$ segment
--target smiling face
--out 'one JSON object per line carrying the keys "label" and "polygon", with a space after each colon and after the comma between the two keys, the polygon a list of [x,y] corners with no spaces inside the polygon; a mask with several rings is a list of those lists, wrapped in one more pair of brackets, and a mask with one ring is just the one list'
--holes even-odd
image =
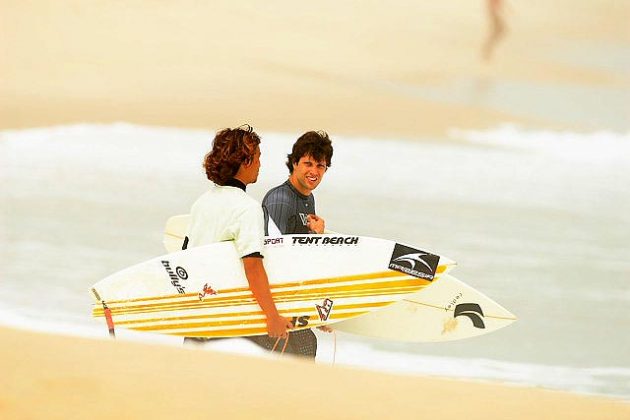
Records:
{"label": "smiling face", "polygon": [[289,178],[292,185],[302,194],[308,196],[320,183],[327,169],[326,161],[318,161],[309,155],[304,155],[297,163],[293,163],[293,170]]}

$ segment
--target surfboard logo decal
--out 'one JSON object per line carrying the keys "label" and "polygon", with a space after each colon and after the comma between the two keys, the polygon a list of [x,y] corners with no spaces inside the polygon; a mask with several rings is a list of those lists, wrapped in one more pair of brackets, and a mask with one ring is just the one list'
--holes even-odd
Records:
{"label": "surfboard logo decal", "polygon": [[281,245],[283,245],[284,241],[282,237],[265,237],[264,242],[264,246]]}
{"label": "surfboard logo decal", "polygon": [[322,305],[317,304],[316,306],[319,316],[322,321],[327,321],[329,317],[332,310],[333,305],[333,301],[331,299],[327,298],[326,298],[323,303]]}
{"label": "surfboard logo decal", "polygon": [[188,274],[185,269],[179,266],[175,268],[175,273],[170,266],[170,262],[167,260],[162,260],[161,262],[165,269],[168,275],[171,280],[170,284],[171,283],[180,294],[186,294],[185,287],[178,280],[188,280]]}
{"label": "surfboard logo decal", "polygon": [[317,235],[306,235],[302,236],[293,236],[293,245],[357,245],[359,242],[359,237],[345,236]]}
{"label": "surfboard logo decal", "polygon": [[408,254],[397,258],[392,261],[395,262],[405,262],[410,264],[410,268],[415,269],[418,263],[422,264],[430,270],[431,268],[427,262],[422,259],[422,255],[423,256],[427,255],[423,253],[415,253],[413,254]]}
{"label": "surfboard logo decal", "polygon": [[184,280],[188,279],[188,275],[187,271],[183,268],[179,266],[175,269],[177,276],[183,280]]}
{"label": "surfboard logo decal", "polygon": [[310,319],[310,315],[304,315],[302,316],[296,316],[292,317],[291,323],[293,324],[294,328],[299,327],[304,327],[308,325]]}
{"label": "surfboard logo decal", "polygon": [[205,284],[202,291],[198,295],[200,301],[202,301],[205,296],[208,295],[217,295],[217,293],[212,287],[207,284],[209,283],[205,283]]}
{"label": "surfboard logo decal", "polygon": [[438,266],[439,256],[423,251],[415,249],[396,243],[390,261],[389,268],[412,276],[429,280],[433,280]]}
{"label": "surfboard logo decal", "polygon": [[472,322],[474,327],[481,329],[485,329],[485,324],[483,320],[484,316],[483,311],[479,305],[475,303],[463,303],[456,306],[454,312],[454,318],[461,316],[468,317]]}

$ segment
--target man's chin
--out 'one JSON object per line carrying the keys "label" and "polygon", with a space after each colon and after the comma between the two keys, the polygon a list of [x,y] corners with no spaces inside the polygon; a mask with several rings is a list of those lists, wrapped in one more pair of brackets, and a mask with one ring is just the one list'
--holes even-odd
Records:
{"label": "man's chin", "polygon": [[304,186],[312,190],[314,190],[319,184],[319,180],[314,182],[308,181],[310,180],[305,180],[304,182]]}

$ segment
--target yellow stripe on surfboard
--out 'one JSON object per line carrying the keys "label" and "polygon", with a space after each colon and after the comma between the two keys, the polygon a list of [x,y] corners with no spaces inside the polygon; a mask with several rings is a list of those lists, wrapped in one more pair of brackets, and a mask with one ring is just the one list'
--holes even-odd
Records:
{"label": "yellow stripe on surfboard", "polygon": [[[117,322],[117,325],[122,325],[147,324],[165,322],[203,320],[225,318],[230,318],[257,317],[263,319],[265,316],[262,310],[257,310],[233,313],[211,314],[191,315],[153,318],[149,318],[121,321]],[[384,302],[357,303],[343,304],[335,304],[334,308],[336,312],[343,311],[361,309],[373,309],[389,305],[392,301]],[[301,315],[317,315],[317,312],[312,305],[308,306],[288,309],[279,309],[278,311],[282,316],[297,313]]]}
{"label": "yellow stripe on surfboard", "polygon": [[[193,337],[229,337],[253,335],[262,335],[267,333],[266,325],[263,323],[258,323],[261,327],[251,327],[252,324],[257,325],[252,322],[250,323],[242,323],[237,325],[243,325],[243,328],[218,328],[214,325],[214,329],[211,325],[207,326],[203,324],[196,327],[191,327],[184,324],[181,324],[174,328],[148,327],[150,328],[131,328],[138,331],[153,332],[159,332],[167,330],[172,330],[174,331],[166,333],[170,335]],[[341,320],[362,315],[370,311],[358,311],[356,312],[340,314],[331,314],[329,320]],[[313,323],[306,326],[294,328],[290,331],[309,328],[315,328],[323,323],[316,319]],[[206,328],[203,330],[199,331],[198,328]],[[187,329],[184,331],[177,331],[182,329]]]}
{"label": "yellow stripe on surfboard", "polygon": [[[350,282],[359,282],[367,280],[378,280],[398,278],[413,279],[420,282],[426,283],[430,283],[428,280],[420,279],[401,273],[393,271],[383,272],[321,279],[299,282],[284,283],[270,286],[272,293],[277,294],[283,293],[278,289],[297,288],[307,290],[313,290],[314,288],[305,289],[309,286],[328,285],[329,290],[336,288],[335,283]],[[189,293],[187,294],[175,294],[142,298],[136,298],[124,300],[107,300],[106,302],[109,307],[115,307],[118,305],[126,305],[136,302],[146,302],[145,305],[151,305],[150,301],[158,301],[154,304],[159,304],[166,300],[192,302],[198,299],[198,293]],[[217,291],[222,297],[228,295],[241,293],[245,296],[251,296],[251,290],[247,287],[240,288],[222,289]],[[360,286],[368,282],[355,283]],[[94,305],[100,307],[100,301]]]}
{"label": "yellow stripe on surfboard", "polygon": [[[117,324],[125,323],[145,322],[149,319],[146,315],[158,313],[175,312],[179,312],[184,310],[189,313],[194,311],[195,315],[187,315],[191,317],[201,317],[208,316],[225,318],[228,317],[240,317],[249,315],[255,311],[251,308],[258,308],[258,304],[253,301],[248,304],[248,310],[237,311],[237,306],[227,307],[229,309],[233,309],[221,313],[207,314],[208,308],[190,309],[189,307],[175,308],[168,310],[156,310],[132,313],[114,314]],[[392,299],[391,296],[403,294],[406,295],[410,293],[409,290],[400,292],[376,296],[380,301],[374,301],[375,295],[365,296],[334,297],[337,303],[336,308],[339,310],[347,305],[353,305],[364,308],[371,308],[389,305],[397,301],[399,299]],[[302,305],[309,305],[311,309],[323,300],[319,299],[304,300],[295,298],[290,301],[276,302],[281,312],[295,312],[299,308],[283,308],[284,305],[296,302]],[[164,317],[155,319],[169,319]],[[356,300],[364,300],[361,302],[356,302]]]}
{"label": "yellow stripe on surfboard", "polygon": [[[273,294],[274,300],[278,303],[286,301],[309,300],[333,296],[344,297],[374,295],[382,295],[394,293],[409,293],[424,287],[431,282],[407,276],[401,276],[402,280],[397,280],[330,287],[279,292]],[[188,308],[193,309],[192,304],[196,303],[194,309],[250,304],[256,302],[250,290],[243,296],[222,296],[212,295],[203,301],[199,301],[197,297],[194,299],[178,300],[170,302],[151,303],[143,305],[123,305],[119,306],[108,304],[112,314],[116,315],[143,312],[166,311]],[[96,307],[93,312],[94,317],[103,316],[103,307]]]}
{"label": "yellow stripe on surfboard", "polygon": [[[318,303],[323,299],[331,297],[338,300],[342,299],[346,300],[351,299],[377,299],[379,298],[387,300],[387,296],[401,295],[405,295],[416,292],[421,289],[417,287],[408,287],[404,288],[399,288],[385,292],[380,291],[376,293],[368,291],[337,293],[334,295],[326,294],[312,295],[308,297],[302,296],[293,296],[288,298],[276,299],[275,301],[277,305],[288,304],[302,301],[314,304]],[[205,311],[220,308],[236,308],[240,306],[257,305],[257,301],[252,298],[246,301],[240,301],[236,303],[220,305],[214,305],[206,303],[191,307],[191,305],[179,304],[174,306],[155,308],[143,308],[131,310],[119,309],[111,312],[114,317],[139,315],[152,313],[167,312],[175,312],[184,310],[193,311]],[[228,311],[224,313],[232,313]]]}
{"label": "yellow stripe on surfboard", "polygon": [[[297,281],[279,284],[270,285],[271,290],[283,288],[296,287],[319,284],[345,282],[350,281],[393,277],[402,276],[400,272],[389,270],[388,271],[363,274],[315,279],[311,280]],[[197,297],[198,293],[189,293],[185,294],[173,294],[169,295],[117,300],[108,300],[107,304],[148,301],[154,300],[177,299],[175,298]],[[249,287],[241,287],[239,288],[223,289],[220,293],[233,293],[250,291]],[[441,274],[447,270],[448,266],[442,265],[436,269],[436,274]],[[102,304],[99,300],[96,304]],[[212,283],[210,280],[208,284]]]}
{"label": "yellow stripe on surfboard", "polygon": [[[287,299],[296,298],[305,300],[320,297],[327,297],[331,295],[340,296],[355,293],[379,294],[375,292],[383,291],[385,293],[402,289],[418,289],[424,286],[417,281],[404,278],[402,280],[353,285],[341,286],[330,288],[305,289],[288,292],[273,293],[274,301],[280,301]],[[140,311],[151,309],[166,309],[177,306],[191,307],[194,303],[196,307],[214,307],[246,304],[255,300],[250,290],[246,294],[234,296],[223,296],[223,293],[209,296],[204,300],[194,299],[190,299],[141,305],[108,305],[112,313]],[[98,307],[94,309],[100,316],[103,311],[103,307]]]}

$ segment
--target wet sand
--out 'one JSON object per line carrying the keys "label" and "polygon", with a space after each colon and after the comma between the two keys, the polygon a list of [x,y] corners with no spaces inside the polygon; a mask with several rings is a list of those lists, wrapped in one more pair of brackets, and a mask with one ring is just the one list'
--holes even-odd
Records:
{"label": "wet sand", "polygon": [[286,358],[274,360],[127,342],[84,339],[0,329],[0,339],[4,343],[0,365],[3,374],[0,378],[0,413],[4,419],[41,418],[165,418],[346,418],[350,419],[439,417],[445,419],[465,418],[470,420],[493,418],[528,419],[620,419],[630,417],[630,404],[609,400],[531,388],[386,374],[319,365]]}

